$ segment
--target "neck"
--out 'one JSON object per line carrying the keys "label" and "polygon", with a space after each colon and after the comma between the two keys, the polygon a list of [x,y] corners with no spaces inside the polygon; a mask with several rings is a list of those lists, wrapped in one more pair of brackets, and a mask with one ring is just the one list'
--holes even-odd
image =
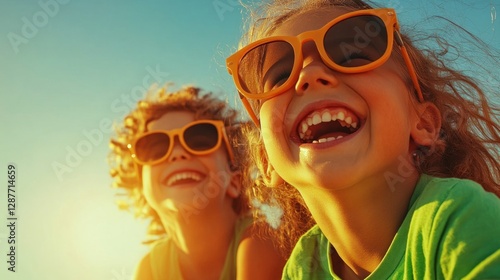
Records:
{"label": "neck", "polygon": [[231,209],[219,210],[212,213],[206,212],[197,212],[187,217],[184,212],[184,217],[171,218],[161,217],[163,223],[167,229],[167,233],[176,245],[179,257],[179,265],[185,279],[219,279],[221,273],[224,265],[229,246],[234,235],[235,225],[237,218],[236,213]]}
{"label": "neck", "polygon": [[394,185],[389,185],[387,180],[383,175],[379,178],[371,178],[353,186],[339,190],[334,190],[326,188],[317,188],[301,193],[317,223],[334,248],[338,257],[332,256],[334,271],[344,279],[357,279],[348,275],[365,278],[380,264],[406,215],[411,197],[419,175],[415,170],[411,175]]}

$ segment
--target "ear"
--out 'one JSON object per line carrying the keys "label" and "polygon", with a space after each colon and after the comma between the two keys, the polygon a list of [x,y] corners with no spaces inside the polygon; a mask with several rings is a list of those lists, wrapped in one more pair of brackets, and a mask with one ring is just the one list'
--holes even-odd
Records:
{"label": "ear", "polygon": [[229,197],[234,198],[236,198],[240,196],[242,188],[242,176],[241,172],[237,171],[232,171],[231,176],[230,183],[226,191]]}
{"label": "ear", "polygon": [[277,187],[285,183],[285,182],[280,175],[276,172],[271,164],[268,164],[266,174],[265,182],[267,186],[272,188]]}
{"label": "ear", "polygon": [[433,145],[439,137],[441,126],[441,115],[439,110],[433,103],[429,102],[425,102],[417,105],[415,119],[411,131],[411,137],[417,146],[426,146],[428,147]]}
{"label": "ear", "polygon": [[[269,161],[266,150],[265,151],[264,145],[259,145],[260,152],[262,163],[263,164],[259,167],[259,171],[261,172],[263,180],[266,186],[272,188],[277,187],[285,183],[285,182],[281,177],[275,170],[274,168]],[[262,142],[262,137],[261,140]]]}

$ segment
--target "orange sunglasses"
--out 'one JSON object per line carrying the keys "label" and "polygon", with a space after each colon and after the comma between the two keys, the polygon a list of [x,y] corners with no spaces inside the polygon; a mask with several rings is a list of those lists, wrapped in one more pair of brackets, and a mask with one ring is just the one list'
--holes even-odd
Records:
{"label": "orange sunglasses", "polygon": [[178,136],[179,141],[185,150],[194,155],[204,155],[209,154],[217,150],[220,146],[223,138],[231,161],[234,162],[234,156],[225,131],[225,127],[223,121],[209,120],[198,120],[190,123],[181,128],[170,130],[158,130],[147,132],[137,137],[128,147],[131,151],[133,160],[140,165],[154,165],[163,161],[171,154],[174,144],[175,136]]}
{"label": "orange sunglasses", "polygon": [[303,63],[302,45],[308,41],[313,41],[324,63],[333,70],[344,73],[359,73],[369,71],[378,67],[387,61],[391,54],[394,38],[400,50],[417,93],[420,103],[424,100],[413,65],[410,59],[399,32],[399,26],[394,9],[387,8],[362,10],[344,14],[334,19],[319,29],[304,32],[296,36],[275,36],[262,39],[248,45],[226,59],[226,63],[228,70],[234,81],[244,105],[255,123],[259,124],[258,112],[254,111],[248,99],[258,100],[271,98],[287,91],[297,82]]}

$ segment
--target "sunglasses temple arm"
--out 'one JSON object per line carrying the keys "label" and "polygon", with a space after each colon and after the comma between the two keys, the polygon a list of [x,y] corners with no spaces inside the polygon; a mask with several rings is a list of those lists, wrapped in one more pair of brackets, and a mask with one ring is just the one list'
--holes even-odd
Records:
{"label": "sunglasses temple arm", "polygon": [[256,115],[255,114],[252,107],[249,102],[247,98],[245,98],[240,92],[240,98],[245,108],[252,120],[256,125],[256,126],[260,128],[260,122]]}
{"label": "sunglasses temple arm", "polygon": [[401,37],[399,32],[395,30],[395,40],[399,47],[400,47],[403,58],[409,71],[409,74],[412,81],[417,92],[419,101],[422,103],[425,101],[419,84],[415,69],[412,63],[406,48]]}
{"label": "sunglasses temple arm", "polygon": [[233,148],[231,145],[229,141],[228,135],[227,135],[225,127],[221,127],[221,130],[223,134],[223,141],[225,142],[227,151],[229,155],[230,159],[232,165],[235,165],[235,160]]}

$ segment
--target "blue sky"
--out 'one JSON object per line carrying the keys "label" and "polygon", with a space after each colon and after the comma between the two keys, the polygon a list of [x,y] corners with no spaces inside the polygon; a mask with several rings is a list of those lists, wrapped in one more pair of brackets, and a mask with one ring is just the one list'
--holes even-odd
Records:
{"label": "blue sky", "polygon": [[[29,1],[0,0],[0,128],[1,132],[0,159],[0,173],[5,174],[9,162],[15,163],[18,170],[16,201],[18,273],[9,273],[3,260],[0,265],[0,279],[127,279],[137,262],[148,249],[139,243],[144,236],[146,224],[133,218],[131,213],[121,212],[113,203],[115,199],[106,161],[111,123],[120,121],[151,82],[162,83],[172,81],[178,86],[192,84],[217,92],[233,104],[238,104],[234,88],[224,66],[225,57],[235,50],[241,33],[242,16],[240,7],[236,0],[196,1],[170,1],[148,0],[143,1],[53,0]],[[500,26],[491,12],[499,8],[500,0],[462,1],[406,1],[391,0],[378,2],[382,5],[395,7],[403,25],[420,21],[423,17],[438,14],[446,16],[462,24],[498,48],[500,44],[498,33]],[[6,184],[2,182],[0,193],[0,218],[3,224],[7,222]],[[0,252],[6,252],[8,234],[6,226],[0,228]]]}

